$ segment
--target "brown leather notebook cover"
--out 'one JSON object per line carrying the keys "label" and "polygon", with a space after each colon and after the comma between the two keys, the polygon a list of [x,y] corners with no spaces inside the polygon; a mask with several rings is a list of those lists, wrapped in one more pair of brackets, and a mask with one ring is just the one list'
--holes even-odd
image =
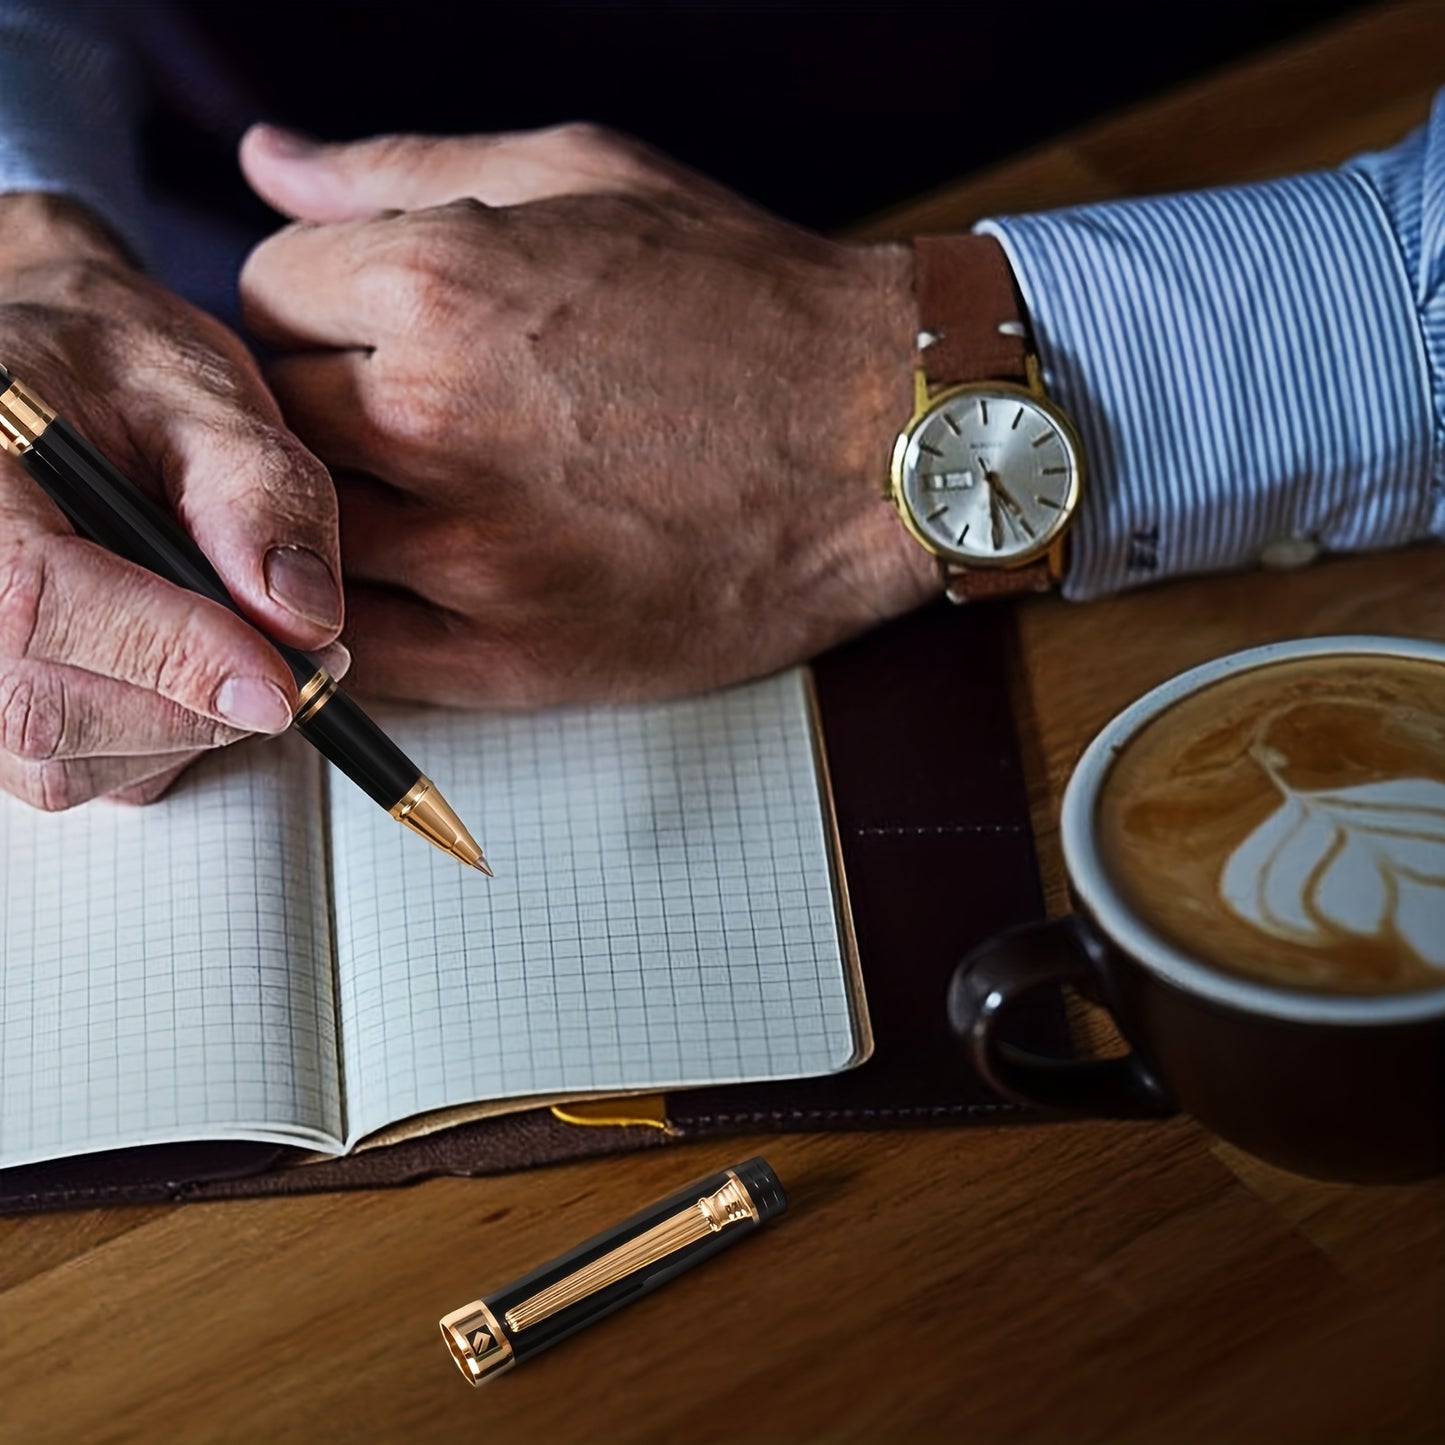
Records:
{"label": "brown leather notebook cover", "polygon": [[[1007,1120],[1032,1116],[995,1096],[969,1068],[948,1028],[943,998],[952,967],[972,946],[1000,929],[1041,916],[1042,902],[1008,685],[1013,614],[1005,604],[956,608],[942,603],[881,628],[817,661],[815,677],[854,924],[875,1042],[873,1056],[851,1071],[818,1079],[688,1090],[665,1097],[666,1127],[577,1126],[542,1108],[486,1119],[336,1159],[299,1164],[297,1151],[269,1144],[195,1143],[106,1152],[0,1171],[0,1213],[142,1201],[203,1199],[393,1185],[441,1173],[475,1175],[632,1150],[725,1132],[800,1131]],[[1066,1054],[1067,1026],[1057,1007],[1045,1007],[1020,1023],[1030,1047]]]}

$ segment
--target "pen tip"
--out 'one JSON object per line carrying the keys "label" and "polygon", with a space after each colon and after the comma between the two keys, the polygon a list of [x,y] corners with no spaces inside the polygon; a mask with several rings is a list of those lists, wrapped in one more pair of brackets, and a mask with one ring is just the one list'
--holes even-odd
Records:
{"label": "pen tip", "polygon": [[493,871],[487,863],[484,857],[479,857],[473,865],[475,869],[483,873],[490,878],[495,876]]}

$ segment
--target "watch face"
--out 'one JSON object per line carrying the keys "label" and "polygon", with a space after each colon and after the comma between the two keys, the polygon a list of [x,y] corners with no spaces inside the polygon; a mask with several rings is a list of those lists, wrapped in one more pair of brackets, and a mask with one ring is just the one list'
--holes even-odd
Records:
{"label": "watch face", "polygon": [[942,394],[901,442],[894,470],[895,491],[917,535],[934,552],[965,565],[1006,565],[1039,557],[1066,526],[1077,503],[1080,466],[1076,445],[1056,411],[1026,390],[970,387]]}

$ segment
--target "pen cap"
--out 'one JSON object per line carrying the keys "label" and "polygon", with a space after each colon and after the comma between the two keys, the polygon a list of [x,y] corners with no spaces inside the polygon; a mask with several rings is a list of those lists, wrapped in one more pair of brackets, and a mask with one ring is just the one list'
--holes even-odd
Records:
{"label": "pen cap", "polygon": [[734,1167],[733,1172],[746,1188],[757,1210],[757,1220],[760,1225],[787,1208],[787,1200],[785,1191],[773,1170],[762,1157],[757,1156]]}
{"label": "pen cap", "polygon": [[636,1300],[731,1245],[786,1208],[786,1196],[776,1175],[764,1159],[755,1157],[691,1183],[439,1321],[447,1347],[466,1378],[474,1384],[540,1352],[617,1309]]}

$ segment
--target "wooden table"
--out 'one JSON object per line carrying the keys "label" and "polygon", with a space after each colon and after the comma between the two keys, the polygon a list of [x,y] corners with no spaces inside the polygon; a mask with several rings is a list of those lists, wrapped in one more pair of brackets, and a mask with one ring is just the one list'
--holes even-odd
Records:
{"label": "wooden table", "polygon": [[[0,1440],[630,1440],[1268,1441],[1445,1439],[1445,1184],[1369,1189],[1321,1185],[1258,1165],[1183,1119],[1167,1123],[1068,1125],[745,1139],[490,1180],[439,1180],[408,1190],[189,1207],[104,1210],[0,1221]],[[1445,5],[1416,3],[1370,11],[1314,38],[1006,165],[877,223],[878,232],[957,228],[983,212],[1279,174],[1391,141],[1421,119],[1445,72]],[[1093,730],[1126,701],[1171,672],[1232,648],[1304,633],[1375,630],[1445,637],[1445,550],[1329,562],[1293,576],[1254,574],[1183,583],[1080,608],[1041,598],[1020,610],[1020,700],[1052,904],[1062,906],[1051,827],[1068,768]],[[763,1150],[791,1188],[794,1212],[701,1277],[678,1284],[483,1392],[466,1388],[439,1343],[437,1316],[700,1173]]]}

